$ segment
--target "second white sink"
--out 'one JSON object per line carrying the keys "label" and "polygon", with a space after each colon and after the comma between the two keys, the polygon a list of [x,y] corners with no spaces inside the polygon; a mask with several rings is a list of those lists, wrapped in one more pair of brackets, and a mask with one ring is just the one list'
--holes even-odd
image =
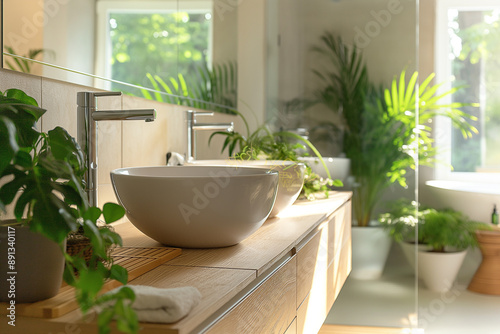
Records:
{"label": "second white sink", "polygon": [[275,216],[293,204],[298,197],[303,186],[304,181],[305,165],[302,163],[298,163],[293,161],[279,160],[246,160],[228,159],[224,160],[195,160],[188,163],[190,164],[208,166],[236,166],[243,167],[266,168],[271,171],[275,171],[279,172],[279,184],[277,196],[275,204],[270,216],[271,217]]}

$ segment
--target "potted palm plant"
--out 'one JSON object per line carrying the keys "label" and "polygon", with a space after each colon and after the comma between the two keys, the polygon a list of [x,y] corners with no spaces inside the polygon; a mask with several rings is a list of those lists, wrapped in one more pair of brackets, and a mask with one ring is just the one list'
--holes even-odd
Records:
{"label": "potted palm plant", "polygon": [[[106,245],[121,244],[121,236],[108,229],[97,229],[97,222],[101,215],[108,224],[122,218],[125,210],[117,204],[106,203],[102,209],[89,206],[83,187],[83,174],[85,170],[83,155],[75,140],[61,126],[44,133],[35,128],[37,122],[46,110],[39,108],[36,101],[21,90],[11,89],[0,94],[0,191],[0,209],[5,212],[8,205],[12,206],[15,219],[1,221],[2,237],[7,237],[0,244],[9,246],[4,254],[8,254],[10,261],[1,261],[1,275],[7,273],[15,282],[14,288],[2,284],[2,300],[10,303],[31,302],[49,297],[57,292],[61,284],[61,278],[76,288],[76,297],[84,313],[93,306],[110,299],[116,302],[100,315],[99,324],[105,333],[112,319],[116,318],[121,329],[130,332],[137,331],[137,320],[127,301],[135,297],[130,288],[113,296],[100,297],[99,293],[106,279],[115,279],[125,284],[127,280],[127,271],[119,265],[114,265],[106,252]],[[90,239],[93,250],[92,258],[87,264],[81,257],[68,255],[65,251],[65,240],[68,233],[77,230],[79,226],[83,226],[83,233]],[[40,265],[49,254],[40,248],[42,244],[48,247],[50,254],[59,258],[49,260],[48,266]],[[40,288],[48,288],[47,292],[40,293]],[[105,265],[102,260],[110,261],[111,265]],[[75,277],[75,267],[80,274]],[[34,289],[39,294],[34,297]]]}
{"label": "potted palm plant", "polygon": [[[417,164],[431,166],[435,163],[436,150],[433,146],[430,123],[435,116],[443,116],[449,118],[454,126],[460,129],[466,139],[478,131],[467,122],[473,118],[459,109],[467,105],[459,103],[445,104],[440,103],[441,99],[456,92],[460,87],[437,94],[440,84],[432,85],[433,74],[424,79],[418,87],[418,72],[413,73],[407,82],[405,69],[392,80],[388,89],[378,88],[370,82],[367,69],[361,54],[356,47],[347,47],[340,38],[326,32],[321,38],[322,45],[313,49],[329,59],[331,63],[331,69],[315,72],[323,85],[316,93],[317,100],[336,113],[341,113],[344,124],[344,152],[351,161],[351,174],[355,180],[353,196],[353,215],[355,226],[353,230],[353,270],[351,275],[361,278],[376,278],[380,276],[390,247],[390,239],[379,229],[365,229],[372,223],[374,210],[384,192],[390,185],[397,184],[406,189],[406,174],[409,169],[414,169]],[[380,250],[380,264],[376,270],[373,265],[374,259],[368,260],[372,267],[369,271],[358,271],[356,260],[359,251],[365,250],[368,255],[374,256],[374,250]],[[368,245],[369,241],[360,235],[370,238],[377,236],[378,240],[372,242],[375,247]],[[362,249],[356,248],[356,243],[362,244]]]}

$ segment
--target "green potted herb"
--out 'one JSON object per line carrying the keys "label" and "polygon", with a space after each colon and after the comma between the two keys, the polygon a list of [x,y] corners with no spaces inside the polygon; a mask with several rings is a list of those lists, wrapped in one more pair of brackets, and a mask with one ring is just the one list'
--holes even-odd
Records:
{"label": "green potted herb", "polygon": [[[121,237],[108,229],[97,229],[97,221],[102,216],[107,224],[115,221],[124,215],[124,209],[117,204],[106,203],[102,210],[96,207],[89,207],[83,187],[83,174],[85,170],[83,155],[75,141],[63,128],[58,127],[45,133],[38,131],[35,127],[37,122],[46,110],[39,108],[34,99],[17,89],[10,89],[0,95],[0,200],[0,209],[5,212],[9,204],[13,209],[14,220],[2,220],[3,235],[16,244],[13,265],[5,270],[2,266],[2,273],[14,272],[16,284],[16,295],[1,294],[4,299],[6,295],[9,303],[14,297],[17,302],[33,301],[30,285],[35,285],[49,272],[48,281],[53,280],[56,287],[47,294],[40,294],[37,298],[47,298],[56,293],[63,277],[66,282],[76,288],[76,297],[83,312],[104,301],[99,293],[106,279],[115,279],[125,284],[127,280],[127,270],[115,264],[105,265],[101,260],[111,260],[106,252],[106,245],[114,244],[121,245]],[[137,330],[137,319],[126,301],[134,298],[133,292],[128,288],[113,296],[105,296],[106,300],[112,299],[115,303],[100,315],[99,326],[102,332],[109,331],[109,322],[115,317],[121,330],[132,332]],[[90,239],[93,250],[92,258],[87,264],[82,258],[70,256],[65,252],[65,240],[68,233],[77,230],[79,226],[83,226],[83,233]],[[37,264],[36,256],[47,257],[39,248],[40,242],[52,244],[51,252],[60,257],[56,265],[45,267]],[[23,264],[23,260],[34,260],[35,265]],[[27,296],[19,296],[26,288]],[[26,242],[22,239],[25,235],[29,238]],[[77,277],[74,273],[75,267],[79,273]],[[24,279],[34,279],[26,283]],[[64,275],[61,270],[65,264]]]}

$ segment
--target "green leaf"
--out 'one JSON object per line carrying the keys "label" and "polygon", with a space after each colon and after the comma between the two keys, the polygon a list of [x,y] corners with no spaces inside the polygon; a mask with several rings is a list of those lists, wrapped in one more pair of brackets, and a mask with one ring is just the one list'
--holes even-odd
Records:
{"label": "green leaf", "polygon": [[32,167],[33,165],[33,163],[32,158],[30,154],[22,150],[19,150],[16,155],[14,163],[21,167],[25,169],[28,169]]}
{"label": "green leaf", "polygon": [[112,265],[110,271],[110,278],[113,279],[114,279],[122,283],[123,284],[127,284],[128,278],[128,273],[126,269],[118,265]]}
{"label": "green leaf", "polygon": [[52,130],[48,131],[48,141],[51,152],[56,159],[66,161],[70,164],[72,168],[78,175],[82,175],[84,168],[84,160],[83,153],[73,137],[70,136],[68,132],[64,129],[60,127],[57,127]]}
{"label": "green leaf", "polygon": [[343,183],[342,181],[338,179],[334,179],[333,182],[333,186],[338,187],[343,187]]}
{"label": "green leaf", "polygon": [[132,302],[135,300],[136,296],[133,290],[129,287],[125,285],[119,291],[119,293],[122,298],[130,300]]}
{"label": "green leaf", "polygon": [[110,229],[106,228],[103,228],[99,229],[101,236],[108,246],[112,244],[122,246],[123,242],[121,236]]}
{"label": "green leaf", "polygon": [[47,197],[45,193],[43,196],[36,196],[36,200],[33,205],[33,211],[32,220],[30,225],[30,229],[44,235],[55,242],[60,243],[65,239],[67,235],[74,227],[67,223],[64,216],[59,213],[59,207],[54,204],[56,202],[61,200],[51,193]]}
{"label": "green leaf", "polygon": [[102,288],[104,280],[103,276],[97,271],[91,270],[87,270],[79,273],[80,274],[79,278],[76,283],[79,288],[83,290],[87,293],[92,297],[96,296]]}
{"label": "green leaf", "polygon": [[7,167],[19,149],[16,136],[16,128],[14,123],[8,118],[4,116],[0,116],[0,147],[3,147],[0,151],[0,176],[1,176],[6,167]]}
{"label": "green leaf", "polygon": [[114,315],[114,310],[111,308],[105,308],[99,313],[98,318],[98,322],[99,334],[107,334],[111,332],[110,324],[113,319]]}
{"label": "green leaf", "polygon": [[66,262],[66,263],[63,274],[63,278],[66,283],[71,286],[74,286],[76,281],[76,278],[74,272],[74,268],[72,264],[67,261]]}
{"label": "green leaf", "polygon": [[17,89],[9,89],[4,92],[4,96],[8,97],[9,98],[15,99],[25,104],[26,104],[38,107],[38,104],[35,99],[27,95],[24,91]]}
{"label": "green leaf", "polygon": [[125,214],[125,210],[122,206],[115,203],[114,203],[109,202],[104,204],[103,209],[103,215],[106,223],[109,224],[114,222],[122,218]]}
{"label": "green leaf", "polygon": [[90,207],[84,212],[83,217],[84,219],[89,220],[94,223],[96,223],[100,216],[101,216],[102,212],[98,207]]}
{"label": "green leaf", "polygon": [[0,187],[0,201],[6,205],[12,203],[19,190],[24,186],[27,181],[28,183],[28,178],[21,172],[17,171],[14,175],[14,179]]}
{"label": "green leaf", "polygon": [[95,255],[102,258],[106,258],[107,256],[105,245],[98,228],[95,223],[91,221],[86,219],[83,224],[84,231],[84,235],[90,238],[93,249]]}

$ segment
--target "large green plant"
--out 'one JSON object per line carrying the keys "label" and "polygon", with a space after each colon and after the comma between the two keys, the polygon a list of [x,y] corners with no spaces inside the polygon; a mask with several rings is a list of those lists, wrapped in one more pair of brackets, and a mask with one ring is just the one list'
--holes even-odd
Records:
{"label": "large green plant", "polygon": [[[4,182],[0,189],[0,209],[6,212],[6,205],[13,204],[16,225],[27,225],[30,229],[43,235],[59,244],[66,260],[64,276],[65,281],[76,288],[76,297],[83,312],[88,311],[92,306],[110,300],[115,301],[99,315],[99,327],[102,334],[110,331],[109,322],[116,318],[118,329],[128,332],[138,331],[137,319],[127,300],[134,300],[134,292],[128,288],[112,296],[100,297],[99,293],[106,279],[115,279],[126,285],[128,272],[122,267],[115,264],[105,265],[102,260],[112,262],[107,252],[107,246],[122,244],[120,236],[109,229],[99,229],[97,223],[102,214],[106,224],[112,223],[124,216],[124,209],[117,204],[107,203],[102,208],[88,206],[87,196],[83,188],[83,176],[85,169],[83,154],[74,139],[60,126],[46,133],[38,131],[35,127],[36,123],[45,112],[32,97],[17,89],[10,89],[0,94],[0,180]],[[83,258],[66,254],[63,243],[68,233],[77,230],[81,227],[86,237],[90,239],[93,252],[88,264]],[[75,277],[75,268],[79,274]]]}
{"label": "large green plant", "polygon": [[327,32],[322,38],[323,45],[314,49],[330,60],[331,69],[322,72],[315,71],[324,86],[317,91],[316,98],[335,112],[340,112],[345,123],[344,142],[344,151],[351,160],[351,173],[355,178],[355,185],[353,197],[353,210],[358,226],[367,226],[371,219],[374,208],[386,188],[395,182],[407,188],[406,175],[407,169],[414,169],[417,164],[434,166],[437,153],[431,133],[430,122],[434,116],[444,116],[451,120],[452,125],[460,129],[465,138],[478,131],[466,121],[474,118],[458,109],[466,105],[461,103],[439,103],[443,98],[456,92],[460,87],[439,93],[441,84],[431,85],[434,74],[426,78],[417,86],[418,72],[413,73],[407,82],[405,70],[393,79],[389,88],[383,89],[375,87],[369,80],[367,70],[360,52],[354,47],[348,47],[338,38]]}

